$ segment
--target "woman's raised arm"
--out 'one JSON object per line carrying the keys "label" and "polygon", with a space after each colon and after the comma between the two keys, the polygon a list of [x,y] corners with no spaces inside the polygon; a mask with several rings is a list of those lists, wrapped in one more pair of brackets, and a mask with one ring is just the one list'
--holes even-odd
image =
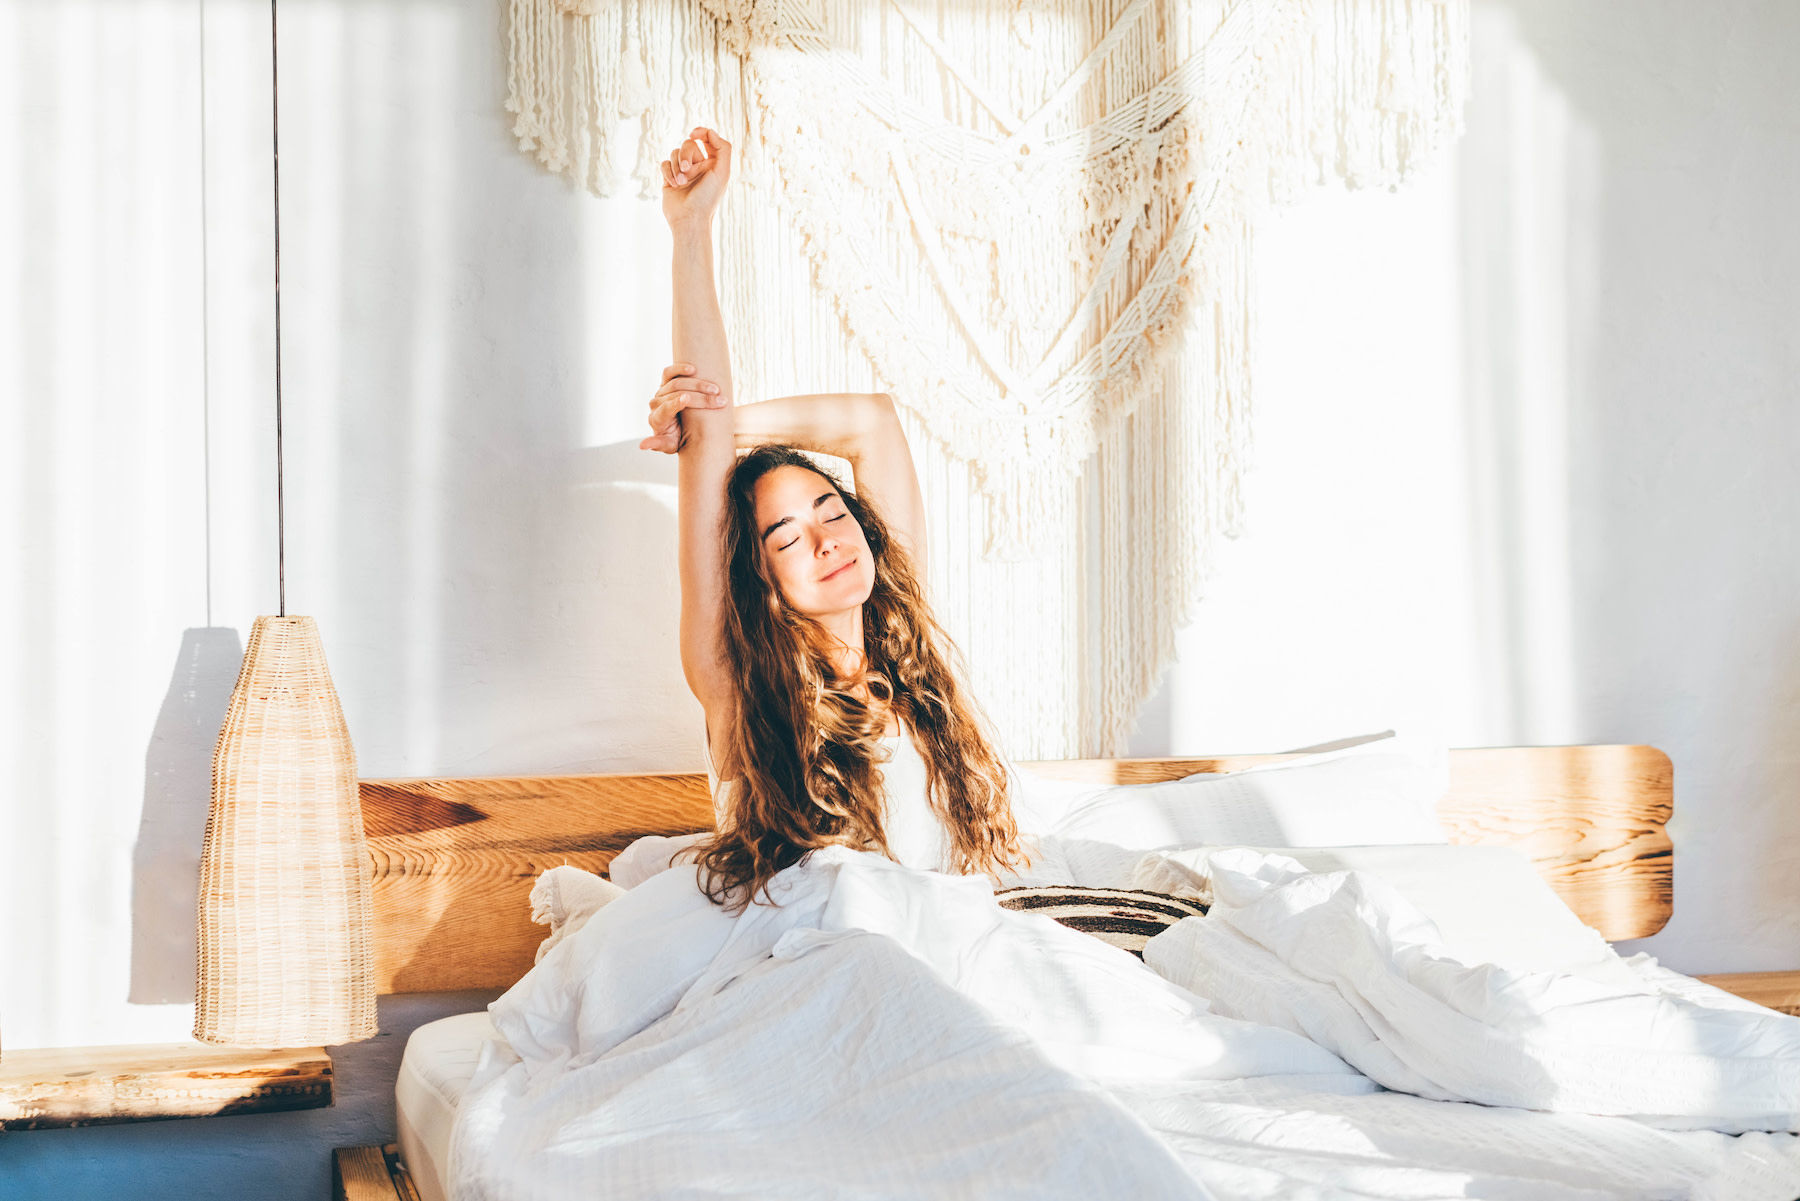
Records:
{"label": "woman's raised arm", "polygon": [[720,747],[732,695],[721,635],[728,576],[723,559],[724,482],[736,456],[729,352],[714,282],[711,222],[731,171],[731,147],[712,131],[701,127],[663,165],[662,205],[673,236],[672,352],[677,362],[717,386],[682,414],[680,422],[678,551],[681,593],[680,633],[683,668],[688,684],[705,709],[710,742]]}

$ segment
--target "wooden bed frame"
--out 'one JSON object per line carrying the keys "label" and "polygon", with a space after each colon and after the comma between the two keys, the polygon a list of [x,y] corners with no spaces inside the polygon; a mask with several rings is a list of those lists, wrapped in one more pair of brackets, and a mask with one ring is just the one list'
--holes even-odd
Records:
{"label": "wooden bed frame", "polygon": [[[547,930],[529,921],[528,885],[543,870],[565,863],[603,873],[614,855],[642,835],[687,833],[709,829],[714,818],[703,774],[623,774],[575,776],[362,781],[361,794],[373,870],[377,991],[387,993],[506,988],[528,971]],[[1450,752],[1450,787],[1437,812],[1453,842],[1510,845],[1524,852],[1573,911],[1610,940],[1646,937],[1663,928],[1672,910],[1672,847],[1665,828],[1672,811],[1672,768],[1666,754],[1645,745],[1460,749]],[[1102,783],[1155,783],[1203,772],[1228,772],[1292,756],[1252,755],[1194,758],[1056,761],[1024,764],[1034,775]]]}

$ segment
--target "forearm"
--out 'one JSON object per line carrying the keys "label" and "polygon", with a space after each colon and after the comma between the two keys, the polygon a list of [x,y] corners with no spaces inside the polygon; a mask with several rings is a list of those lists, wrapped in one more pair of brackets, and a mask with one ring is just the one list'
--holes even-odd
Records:
{"label": "forearm", "polygon": [[690,443],[701,431],[730,433],[734,424],[730,408],[733,391],[726,333],[715,284],[710,223],[695,222],[673,226],[672,285],[672,348],[674,360],[695,366],[694,375],[717,384],[727,407],[718,410],[694,409],[684,414],[683,425]]}
{"label": "forearm", "polygon": [[690,686],[709,711],[719,690],[722,666],[718,619],[724,602],[723,525],[725,514],[724,482],[734,460],[734,417],[728,346],[714,283],[710,224],[702,221],[673,224],[672,282],[673,286],[672,347],[675,359],[694,365],[699,375],[717,384],[725,404],[717,409],[692,408],[682,414],[683,441],[677,470],[680,513],[678,544],[682,602],[681,633],[683,666]]}
{"label": "forearm", "polygon": [[734,430],[737,447],[744,448],[771,443],[781,443],[850,460],[853,465],[880,444],[897,436],[903,437],[892,402],[886,395],[834,393],[782,397],[746,405],[737,410]]}

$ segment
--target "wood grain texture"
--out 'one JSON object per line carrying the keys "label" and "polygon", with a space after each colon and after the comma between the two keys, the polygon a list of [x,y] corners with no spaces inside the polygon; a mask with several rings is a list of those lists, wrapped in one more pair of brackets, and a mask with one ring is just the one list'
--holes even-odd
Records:
{"label": "wood grain texture", "polygon": [[0,1061],[0,1130],[21,1131],[179,1118],[323,1108],[333,1103],[333,1064],[323,1048],[262,1050],[184,1043],[180,1044],[7,1051]]}
{"label": "wood grain texture", "polygon": [[546,869],[565,863],[600,873],[620,850],[645,833],[685,833],[712,828],[713,816],[704,774],[643,774],[361,782],[361,795],[374,881],[374,959],[378,993],[507,988],[529,969],[546,929],[530,923],[528,897],[531,882]]}
{"label": "wood grain texture", "polygon": [[1200,773],[1227,773],[1304,756],[1279,754],[1183,758],[1099,759],[1025,762],[1018,765],[1032,774],[1043,778],[1099,785],[1129,785],[1165,782]]}
{"label": "wood grain texture", "polygon": [[[712,812],[703,774],[643,774],[362,782],[362,799],[374,873],[376,989],[383,993],[507,987],[528,970],[546,930],[528,921],[529,884],[541,871],[564,862],[602,873],[615,854],[641,835],[687,833],[711,828]],[[1451,787],[1438,811],[1453,841],[1513,845],[1531,858],[1549,883],[1580,917],[1610,939],[1644,937],[1667,922],[1672,896],[1670,845],[1664,827],[1672,807],[1669,759],[1651,747],[1618,746],[1452,750]],[[1191,758],[1056,761],[1022,765],[1041,776],[1103,784],[1154,783],[1202,772],[1235,771],[1295,756],[1240,755]]]}
{"label": "wood grain texture", "polygon": [[400,1201],[422,1201],[421,1195],[402,1158],[398,1144],[385,1144],[381,1149],[396,1193]]}
{"label": "wood grain texture", "polygon": [[1800,1016],[1800,971],[1781,972],[1737,973],[1700,976],[1700,980],[1730,993],[1785,1014]]}
{"label": "wood grain texture", "polygon": [[1613,941],[1646,937],[1662,929],[1673,912],[1673,847],[1665,827],[1673,808],[1672,766],[1667,756],[1653,747],[1619,745],[1542,748],[1499,748],[1452,751],[1450,758],[1450,788],[1437,813],[1453,842],[1513,846],[1528,856],[1556,893],[1585,922]]}
{"label": "wood grain texture", "polygon": [[333,1201],[399,1201],[399,1195],[392,1181],[388,1164],[381,1147],[377,1146],[337,1147],[333,1152]]}

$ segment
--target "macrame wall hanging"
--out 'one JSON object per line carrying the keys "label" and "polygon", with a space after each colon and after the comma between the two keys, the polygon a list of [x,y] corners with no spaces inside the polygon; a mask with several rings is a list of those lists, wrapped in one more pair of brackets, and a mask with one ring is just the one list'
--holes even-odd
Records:
{"label": "macrame wall hanging", "polygon": [[1458,132],[1467,74],[1466,0],[510,0],[509,107],[522,148],[601,195],[659,187],[658,164],[695,124],[713,125],[739,146],[737,189],[721,215],[719,261],[738,392],[744,402],[791,392],[863,388],[891,391],[909,418],[931,512],[938,603],[1010,755],[1026,758],[1119,753],[1199,598],[1213,544],[1235,528],[1247,441],[1252,359],[1251,235],[1257,213],[1312,184],[1394,185]]}

